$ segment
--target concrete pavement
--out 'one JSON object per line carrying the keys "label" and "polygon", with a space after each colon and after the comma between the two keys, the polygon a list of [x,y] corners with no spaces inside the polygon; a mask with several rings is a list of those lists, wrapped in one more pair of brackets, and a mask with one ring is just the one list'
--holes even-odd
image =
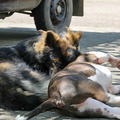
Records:
{"label": "concrete pavement", "polygon": [[[114,0],[99,0],[99,2],[96,0],[85,0],[85,15],[83,18],[73,17],[70,28],[74,31],[78,31],[79,30],[83,31],[83,36],[81,40],[80,41],[80,46],[81,46],[80,50],[84,53],[88,51],[99,51],[108,52],[120,58],[120,14],[118,14],[120,10],[120,3],[118,0],[112,1]],[[0,20],[0,47],[4,46],[8,46],[16,44],[16,43],[29,37],[35,36],[37,33],[33,20],[29,17],[25,16],[25,18],[22,14],[22,20],[19,18],[17,18],[18,14],[15,14],[12,18],[8,18],[4,21]],[[63,116],[53,111],[49,111],[39,115],[32,119],[33,120],[78,120],[77,118],[74,118]],[[25,112],[19,111],[12,111],[0,109],[0,120],[13,120],[17,114],[23,113]],[[107,66],[112,72],[113,74],[113,85],[118,84],[120,84],[120,78],[119,80],[120,72],[117,68],[113,67],[108,63],[107,63],[103,65]],[[93,119],[87,118],[81,118],[80,120],[110,120],[106,118],[91,118]],[[30,19],[26,23],[25,19]],[[16,16],[17,20],[14,19]]]}

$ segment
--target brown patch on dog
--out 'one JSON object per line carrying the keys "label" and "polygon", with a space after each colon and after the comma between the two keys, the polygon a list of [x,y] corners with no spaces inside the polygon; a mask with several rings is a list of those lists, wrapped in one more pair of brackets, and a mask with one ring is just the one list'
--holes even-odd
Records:
{"label": "brown patch on dog", "polygon": [[96,70],[95,69],[90,63],[86,62],[81,63],[79,62],[74,62],[72,63],[71,63],[67,66],[65,68],[63,72],[65,73],[66,71],[66,74],[70,74],[75,75],[73,74],[77,75],[75,74],[80,75],[84,77],[88,77],[93,76],[96,74]]}
{"label": "brown patch on dog", "polygon": [[82,54],[84,55],[80,55],[76,60],[78,62],[90,62],[98,64],[98,58],[93,54]]}
{"label": "brown patch on dog", "polygon": [[60,60],[59,58],[55,58],[57,59],[53,59],[53,61],[58,62],[59,64]]}
{"label": "brown patch on dog", "polygon": [[47,31],[47,35],[51,34],[54,38],[56,44],[56,40],[57,42],[60,38],[60,36],[54,32],[52,31]]}
{"label": "brown patch on dog", "polygon": [[59,58],[54,58],[52,64],[54,66],[59,67],[61,64],[61,62]]}
{"label": "brown patch on dog", "polygon": [[72,48],[72,43],[71,45],[70,41],[62,39],[61,39],[59,35],[51,31],[48,31],[47,33],[46,44],[50,46],[48,47],[54,47],[52,48],[56,47],[61,48],[63,54],[67,54],[66,53],[68,46],[71,46]]}
{"label": "brown patch on dog", "polygon": [[66,52],[69,45],[70,47],[70,43],[68,41],[60,40],[58,44],[62,50],[62,53],[65,54],[66,54]]}
{"label": "brown patch on dog", "polygon": [[38,41],[40,42],[34,43],[35,47],[34,46],[35,51],[39,54],[42,53],[43,49],[44,49],[45,43],[42,41]]}
{"label": "brown patch on dog", "polygon": [[13,65],[7,62],[3,62],[5,63],[0,63],[0,71],[4,71],[4,70],[9,68]]}
{"label": "brown patch on dog", "polygon": [[26,50],[32,53],[33,52],[35,51],[40,54],[40,52],[41,54],[45,46],[45,41],[47,36],[47,32],[42,30],[37,31],[39,32],[40,36],[41,37],[35,37],[34,39],[26,41],[25,44]]}
{"label": "brown patch on dog", "polygon": [[62,54],[66,56],[66,57],[70,56],[70,54],[68,50],[69,47],[71,47],[71,48],[76,50],[76,47],[74,45],[73,47],[70,41],[67,41],[63,39],[59,39],[58,42],[57,40],[55,45],[57,45],[55,46],[61,48]]}
{"label": "brown patch on dog", "polygon": [[34,43],[34,47],[35,51],[39,54],[42,53],[43,49],[44,51],[45,46],[48,46],[48,44],[50,48],[51,47],[55,45],[57,45],[57,41],[60,39],[59,35],[55,33],[52,31],[46,31],[48,32],[42,30],[38,31],[40,33],[38,34],[43,34],[43,37],[40,39],[41,40],[36,43]]}

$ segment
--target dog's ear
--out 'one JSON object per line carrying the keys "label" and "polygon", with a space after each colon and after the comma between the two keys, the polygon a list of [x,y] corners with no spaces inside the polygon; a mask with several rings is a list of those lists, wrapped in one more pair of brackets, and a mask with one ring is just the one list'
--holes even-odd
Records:
{"label": "dog's ear", "polygon": [[73,45],[74,46],[78,46],[79,41],[82,36],[82,32],[80,31],[74,32],[76,33],[72,32],[69,28],[67,28],[68,30],[68,34],[66,34],[67,39],[71,40],[71,41]]}
{"label": "dog's ear", "polygon": [[39,38],[38,42],[35,42],[33,45],[34,48],[36,52],[40,54],[43,50],[45,46],[45,41],[47,36],[47,32],[42,30],[38,30],[38,34],[42,36],[42,37]]}
{"label": "dog's ear", "polygon": [[39,30],[37,31],[39,35],[40,35],[44,34],[44,36],[47,32],[43,30]]}
{"label": "dog's ear", "polygon": [[42,30],[38,30],[38,34],[41,35],[43,35],[43,40],[46,40],[47,35],[47,31]]}
{"label": "dog's ear", "polygon": [[52,31],[47,31],[46,41],[45,39],[46,43],[46,45],[50,47],[55,47],[56,46],[59,39],[60,39],[59,35]]}
{"label": "dog's ear", "polygon": [[80,39],[82,36],[82,32],[80,31],[73,33],[73,37],[72,41],[74,44],[74,46],[78,46],[78,44],[80,40]]}
{"label": "dog's ear", "polygon": [[38,33],[39,35],[43,35],[42,36],[40,39],[40,41],[34,43],[34,48],[37,52],[38,53],[40,54],[43,50],[45,47],[46,46],[50,47],[51,48],[55,48],[56,44],[57,45],[59,37],[60,36],[55,33],[51,31],[47,31],[39,30]]}

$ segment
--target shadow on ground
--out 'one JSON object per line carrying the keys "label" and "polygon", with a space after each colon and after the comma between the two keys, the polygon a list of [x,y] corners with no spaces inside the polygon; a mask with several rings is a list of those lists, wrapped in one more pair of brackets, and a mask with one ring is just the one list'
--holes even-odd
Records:
{"label": "shadow on ground", "polygon": [[31,28],[23,28],[12,27],[8,28],[0,28],[0,41],[2,39],[6,40],[10,39],[14,39],[18,40],[23,39],[21,40],[28,38],[28,37],[32,37],[36,35],[37,35],[37,30],[33,28],[29,29]]}

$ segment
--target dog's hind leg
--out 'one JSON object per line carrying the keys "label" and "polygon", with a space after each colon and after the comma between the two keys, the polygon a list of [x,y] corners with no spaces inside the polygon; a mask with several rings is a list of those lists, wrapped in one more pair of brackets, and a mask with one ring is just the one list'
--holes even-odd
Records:
{"label": "dog's hind leg", "polygon": [[110,86],[107,90],[108,92],[112,94],[116,94],[120,93],[120,85],[115,85],[117,86]]}
{"label": "dog's hind leg", "polygon": [[78,110],[73,112],[71,108],[71,111],[69,108],[69,112],[70,112],[76,116],[79,117],[102,117],[115,118],[120,119],[120,110],[109,106],[99,101],[92,98],[88,98],[86,101],[80,104],[71,105],[71,107],[75,107],[73,108]]}
{"label": "dog's hind leg", "polygon": [[105,103],[111,104],[120,105],[120,96],[115,95],[108,93],[106,93],[109,98],[109,100]]}

